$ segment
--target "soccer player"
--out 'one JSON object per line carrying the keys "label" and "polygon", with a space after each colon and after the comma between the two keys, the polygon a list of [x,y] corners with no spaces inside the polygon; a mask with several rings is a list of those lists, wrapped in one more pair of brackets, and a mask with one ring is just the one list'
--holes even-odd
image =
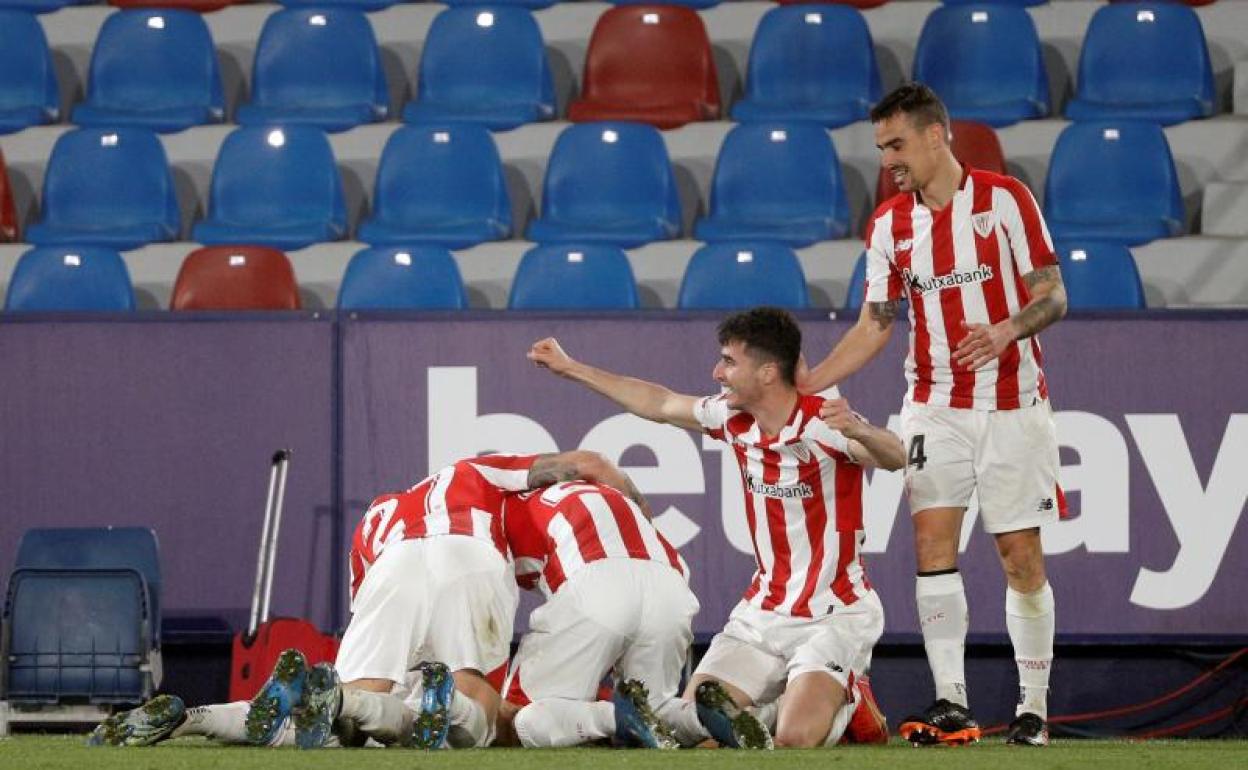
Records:
{"label": "soccer player", "polygon": [[902,191],[875,210],[868,232],[866,297],[856,324],[823,361],[800,378],[803,391],[815,392],[846,379],[884,348],[903,302],[908,300],[911,329],[906,374],[909,385],[901,419],[908,460],[905,471],[917,556],[916,603],[937,698],[930,708],[902,724],[902,734],[916,744],[961,743],[978,739],[980,731],[968,708],[963,660],[969,610],[956,560],[962,521],[971,493],[978,490],[982,526],[994,537],[1007,582],[1006,618],[1019,672],[1021,694],[1007,740],[1015,745],[1047,745],[1047,692],[1053,652],[1054,598],[1045,574],[1039,526],[1058,519],[1058,448],[1036,334],[1065,315],[1066,296],[1050,237],[1034,198],[1020,180],[962,166],[950,150],[950,123],[945,107],[928,87],[912,82],[892,91],[870,112],[882,163]]}
{"label": "soccer player", "polygon": [[799,395],[794,380],[801,347],[801,332],[789,312],[773,308],[757,308],[728,317],[719,327],[720,359],[712,373],[724,392],[704,399],[676,393],[660,385],[604,371],[572,359],[553,338],[535,342],[528,355],[536,364],[601,393],[642,418],[702,431],[734,447],[745,482],[746,509],[757,565],[755,576],[725,627],[713,640],[686,690],[685,699],[696,698],[698,706],[664,714],[683,745],[697,743],[712,735],[721,745],[762,747],[771,737],[757,735],[774,714],[747,712],[746,706],[772,704],[783,691],[775,735],[775,745],[806,747],[837,744],[857,706],[869,702],[859,683],[883,626],[883,610],[861,564],[863,466],[900,468],[905,461],[903,445],[891,432],[865,423],[843,400]]}
{"label": "soccer player", "polygon": [[[530,630],[523,638],[508,673],[501,721],[511,723],[519,743],[526,747],[562,747],[609,739],[617,745],[676,749],[677,743],[663,723],[667,712],[684,704],[678,699],[681,676],[692,635],[691,622],[700,605],[688,586],[688,567],[639,506],[608,485],[568,482],[509,497],[504,507],[503,529],[515,559],[517,583],[528,589],[539,589],[548,600],[530,616]],[[599,683],[614,670],[615,693],[611,702],[598,701]]]}

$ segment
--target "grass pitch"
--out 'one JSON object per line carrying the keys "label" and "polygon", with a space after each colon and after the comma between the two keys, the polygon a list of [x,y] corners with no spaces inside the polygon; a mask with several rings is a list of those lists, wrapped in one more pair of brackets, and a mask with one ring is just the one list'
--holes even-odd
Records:
{"label": "grass pitch", "polygon": [[181,739],[150,748],[86,748],[81,736],[20,735],[0,741],[0,770],[71,768],[78,770],[207,770],[211,768],[270,770],[314,770],[318,768],[377,770],[537,770],[590,767],[596,770],[730,770],[736,768],[842,768],[846,770],[984,770],[1042,768],[1069,770],[1141,770],[1179,768],[1215,768],[1219,770],[1248,767],[1248,741],[1205,740],[1133,742],[1119,741],[1058,740],[1045,750],[1008,747],[993,738],[970,748],[915,749],[897,739],[887,747],[843,747],[832,750],[778,751],[769,753],[702,750],[670,752],[593,749],[545,750],[495,749],[433,753],[395,749],[326,750],[314,752],[219,746],[197,738]]}

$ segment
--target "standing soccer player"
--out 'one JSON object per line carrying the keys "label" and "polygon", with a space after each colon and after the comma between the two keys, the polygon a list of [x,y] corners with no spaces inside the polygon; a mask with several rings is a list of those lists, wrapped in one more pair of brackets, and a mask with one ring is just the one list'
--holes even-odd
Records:
{"label": "standing soccer player", "polygon": [[[722,632],[716,635],[687,688],[685,698],[696,695],[697,706],[663,714],[684,746],[712,736],[722,745],[764,747],[771,742],[764,728],[776,717],[775,745],[794,747],[834,746],[854,721],[870,722],[867,740],[886,738],[880,715],[862,678],[883,627],[883,609],[861,563],[863,465],[897,469],[905,463],[904,446],[892,432],[865,423],[843,400],[799,395],[795,379],[802,334],[789,312],[773,308],[758,308],[729,317],[718,327],[721,356],[713,375],[725,392],[705,398],[679,394],[659,385],[595,368],[570,358],[553,338],[536,342],[528,355],[535,363],[601,393],[640,417],[706,433],[733,446],[745,481],[745,502],[758,570]],[[784,693],[777,716],[772,708],[755,715],[745,708],[773,703]]]}
{"label": "standing soccer player", "polygon": [[902,722],[902,735],[917,744],[962,743],[978,739],[980,731],[968,708],[963,660],[969,610],[956,561],[962,520],[972,492],[978,490],[982,527],[994,537],[1007,581],[1006,618],[1019,672],[1021,695],[1007,741],[1016,745],[1047,745],[1047,696],[1055,627],[1053,594],[1046,578],[1039,526],[1058,519],[1058,448],[1036,334],[1065,315],[1066,296],[1049,235],[1033,196],[1019,180],[962,166],[950,150],[950,123],[945,107],[927,86],[907,83],[886,96],[870,113],[882,162],[902,192],[876,209],[867,234],[867,292],[859,320],[825,360],[800,379],[803,391],[817,392],[855,373],[885,346],[902,302],[909,301],[911,332],[906,371],[909,388],[900,418],[907,447],[906,483],[912,514],[917,562],[916,602],[937,699],[924,713]]}

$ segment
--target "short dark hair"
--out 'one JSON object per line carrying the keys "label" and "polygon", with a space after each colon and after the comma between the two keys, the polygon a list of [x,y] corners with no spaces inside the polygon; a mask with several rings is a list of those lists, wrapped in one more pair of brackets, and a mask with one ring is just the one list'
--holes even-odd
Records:
{"label": "short dark hair", "polygon": [[786,310],[775,307],[756,307],[735,314],[723,320],[718,327],[718,341],[722,346],[736,341],[743,343],[750,352],[776,362],[779,366],[783,380],[790,385],[796,385],[796,370],[801,351],[801,331],[793,315]]}
{"label": "short dark hair", "polygon": [[916,82],[909,82],[898,87],[882,98],[871,110],[870,119],[872,123],[878,123],[897,114],[905,114],[910,118],[915,128],[920,131],[935,123],[942,125],[948,134],[950,127],[950,119],[946,107],[933,90],[924,84]]}

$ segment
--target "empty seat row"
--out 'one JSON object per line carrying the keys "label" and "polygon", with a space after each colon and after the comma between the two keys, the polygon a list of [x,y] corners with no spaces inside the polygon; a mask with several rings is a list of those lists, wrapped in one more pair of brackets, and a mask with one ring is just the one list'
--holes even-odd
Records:
{"label": "empty seat row", "polygon": [[[686,7],[637,5],[610,9],[598,19],[587,46],[581,95],[567,110],[570,121],[621,120],[645,122],[664,129],[721,117],[720,90],[710,43],[698,13]],[[389,117],[388,90],[378,45],[366,15],[353,9],[306,8],[281,10],[267,18],[255,49],[251,100],[237,109],[238,123],[301,122],[336,131]],[[1065,113],[1073,119],[1138,118],[1169,124],[1212,115],[1215,108],[1212,68],[1199,18],[1186,6],[1155,2],[1103,7],[1092,17],[1080,59],[1078,88]],[[447,9],[435,18],[423,46],[416,99],[402,111],[406,122],[459,120],[480,122],[498,131],[556,116],[553,80],[540,29],[527,9],[502,7]],[[225,107],[216,53],[206,24],[194,13],[174,10],[135,10],[111,15],[101,28],[91,61],[86,100],[70,116],[75,123],[106,126],[141,125],[167,132],[225,119]],[[774,8],[763,17],[753,38],[743,98],[730,109],[734,120],[814,120],[830,128],[865,119],[882,90],[871,34],[861,13],[850,6],[811,5]],[[913,75],[942,95],[954,117],[1000,126],[1051,114],[1049,86],[1039,39],[1029,13],[1019,6],[985,5],[942,6],[928,16],[915,53]],[[0,11],[0,122],[0,131],[58,120],[59,95],[41,29],[33,16]]]}
{"label": "empty seat row", "polygon": [[[569,125],[557,138],[545,170],[540,216],[528,225],[526,237],[537,242],[597,242],[628,248],[681,236],[683,218],[674,170],[659,132],[635,122]],[[692,235],[705,241],[772,240],[797,248],[850,235],[849,209],[836,151],[826,129],[811,123],[737,124],[724,139],[712,178],[707,213],[695,221]],[[392,134],[383,151],[376,179],[372,213],[358,226],[358,238],[375,245],[431,243],[457,249],[517,235],[505,175],[493,138],[482,126],[404,126]],[[289,250],[348,237],[348,221],[340,175],[327,136],[312,127],[252,127],[237,128],[223,142],[212,174],[206,218],[192,224],[191,239],[206,244],[254,243]],[[43,184],[42,219],[29,225],[24,238],[33,244],[100,244],[123,250],[180,238],[181,224],[173,177],[159,138],[141,129],[78,129],[61,135],[51,153]],[[1058,138],[1046,182],[1046,216],[1057,238],[1106,238],[1133,245],[1181,234],[1185,215],[1177,175],[1164,132],[1155,123],[1071,123]],[[991,128],[956,123],[954,151],[963,162],[1001,172],[1005,164]]]}

